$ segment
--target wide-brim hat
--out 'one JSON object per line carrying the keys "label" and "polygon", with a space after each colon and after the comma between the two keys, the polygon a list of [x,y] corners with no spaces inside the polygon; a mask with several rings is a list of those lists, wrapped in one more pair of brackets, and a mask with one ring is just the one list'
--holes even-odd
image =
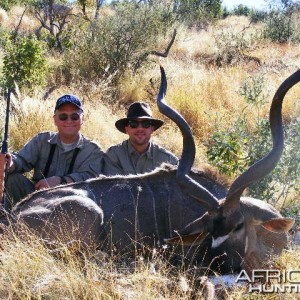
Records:
{"label": "wide-brim hat", "polygon": [[73,104],[75,106],[79,109],[83,111],[83,106],[81,100],[76,96],[72,94],[65,94],[57,99],[54,111],[55,111],[61,107],[63,105],[67,103]]}
{"label": "wide-brim hat", "polygon": [[123,133],[126,133],[125,128],[125,126],[127,126],[129,120],[140,119],[148,119],[152,121],[152,125],[154,126],[154,131],[161,127],[164,123],[162,120],[153,118],[153,114],[149,104],[142,102],[134,102],[129,106],[126,118],[119,119],[119,120],[115,122],[115,125],[117,129]]}

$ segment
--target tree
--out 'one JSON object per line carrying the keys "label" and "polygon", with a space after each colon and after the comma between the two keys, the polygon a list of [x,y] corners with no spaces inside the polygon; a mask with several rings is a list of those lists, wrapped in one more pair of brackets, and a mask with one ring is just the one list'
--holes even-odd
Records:
{"label": "tree", "polygon": [[57,48],[61,51],[63,51],[63,47],[61,37],[69,21],[70,16],[72,16],[72,10],[73,10],[72,6],[64,4],[67,1],[44,0],[39,0],[32,3],[33,11],[34,15],[40,23],[41,25],[36,32],[37,37],[40,38],[41,34],[41,30],[43,29],[47,30],[50,35],[55,38]]}

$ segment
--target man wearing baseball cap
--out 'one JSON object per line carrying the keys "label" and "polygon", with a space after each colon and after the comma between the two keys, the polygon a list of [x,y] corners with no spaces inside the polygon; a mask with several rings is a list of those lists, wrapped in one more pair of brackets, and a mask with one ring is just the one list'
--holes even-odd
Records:
{"label": "man wearing baseball cap", "polygon": [[150,141],[152,133],[161,127],[165,123],[161,120],[154,118],[153,119],[151,107],[146,103],[142,102],[135,102],[130,105],[127,113],[127,117],[116,121],[115,125],[118,130],[123,133],[128,134],[129,138],[120,144],[112,146],[109,148],[103,157],[103,168],[102,173],[108,176],[120,174],[124,175],[131,174],[139,174],[149,172],[160,166],[163,163],[169,163],[175,165],[179,164],[176,156],[162,147]]}
{"label": "man wearing baseball cap", "polygon": [[[101,161],[103,154],[101,147],[95,142],[88,139],[79,132],[83,123],[84,117],[82,102],[77,96],[71,94],[67,94],[58,98],[55,105],[53,119],[58,131],[56,132],[49,131],[40,133],[34,137],[17,153],[7,154],[8,178],[5,186],[8,202],[7,209],[33,191],[64,184],[85,180],[97,176],[101,170]],[[33,176],[31,180],[22,174],[33,170]]]}

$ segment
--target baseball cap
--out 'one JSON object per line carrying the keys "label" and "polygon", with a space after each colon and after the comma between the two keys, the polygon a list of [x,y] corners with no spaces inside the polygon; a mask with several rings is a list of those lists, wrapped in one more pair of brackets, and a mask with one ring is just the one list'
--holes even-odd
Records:
{"label": "baseball cap", "polygon": [[78,108],[83,111],[83,108],[81,100],[76,96],[72,94],[65,94],[57,99],[54,111],[55,111],[61,107],[63,105],[67,103],[73,104],[74,105]]}

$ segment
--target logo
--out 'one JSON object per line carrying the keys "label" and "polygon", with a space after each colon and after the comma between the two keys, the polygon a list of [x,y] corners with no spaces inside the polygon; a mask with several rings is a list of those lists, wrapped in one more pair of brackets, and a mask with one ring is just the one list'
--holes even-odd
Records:
{"label": "logo", "polygon": [[255,269],[248,273],[244,270],[241,271],[235,280],[235,283],[248,283],[248,292],[273,293],[300,293],[300,270],[271,270]]}

